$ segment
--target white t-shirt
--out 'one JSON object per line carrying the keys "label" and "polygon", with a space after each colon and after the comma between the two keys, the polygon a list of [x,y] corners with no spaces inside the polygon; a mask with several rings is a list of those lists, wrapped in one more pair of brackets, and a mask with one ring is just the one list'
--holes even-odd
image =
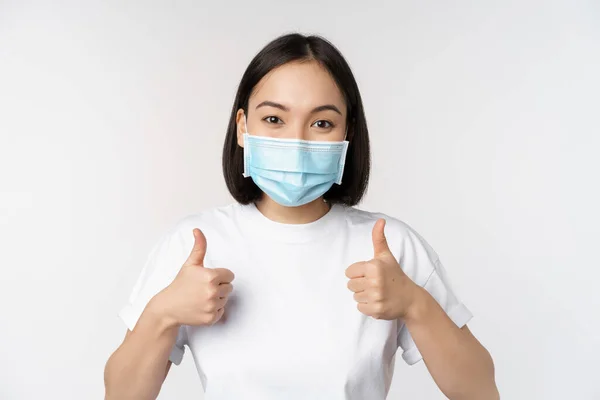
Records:
{"label": "white t-shirt", "polygon": [[201,228],[207,239],[206,267],[228,268],[236,275],[223,318],[212,326],[182,326],[170,358],[175,364],[180,364],[186,344],[192,354],[208,400],[254,399],[261,400],[327,399],[334,400],[384,399],[390,387],[397,348],[403,349],[402,357],[409,364],[414,364],[422,358],[402,320],[378,320],[361,313],[347,285],[346,268],[358,261],[367,261],[373,258],[372,229],[377,218],[386,218],[385,232],[390,249],[407,275],[431,294],[460,328],[473,316],[451,290],[443,267],[436,253],[419,234],[403,222],[383,214],[373,213],[335,204],[326,215],[312,223],[296,225],[278,223],[268,219],[253,205],[234,204],[184,217],[159,240],[151,252],[127,304],[119,314],[131,331],[150,298],[172,282],[193,247],[193,228]]}

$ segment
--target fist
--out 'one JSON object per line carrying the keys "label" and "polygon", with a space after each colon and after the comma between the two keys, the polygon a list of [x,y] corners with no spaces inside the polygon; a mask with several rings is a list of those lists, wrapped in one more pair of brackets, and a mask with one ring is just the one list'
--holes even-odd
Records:
{"label": "fist", "polygon": [[346,276],[350,279],[347,286],[354,294],[354,299],[357,303],[358,310],[364,314],[377,319],[391,320],[405,317],[413,303],[417,286],[403,271],[389,248],[384,234],[385,220],[380,218],[375,224],[372,233],[372,238],[374,253],[374,258],[368,261],[356,262],[346,269]]}
{"label": "fist", "polygon": [[212,325],[224,315],[224,307],[233,288],[232,283],[234,275],[230,270],[222,268],[204,268],[204,259],[207,247],[206,237],[197,227],[193,232],[195,241],[191,252],[174,280],[162,293],[164,308],[173,322],[178,325],[190,325],[195,326]]}

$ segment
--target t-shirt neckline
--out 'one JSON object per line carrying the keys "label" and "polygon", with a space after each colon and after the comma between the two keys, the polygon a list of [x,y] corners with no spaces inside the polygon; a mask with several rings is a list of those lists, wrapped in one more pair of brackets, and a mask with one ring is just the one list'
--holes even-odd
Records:
{"label": "t-shirt neckline", "polygon": [[340,226],[344,210],[344,206],[339,204],[333,204],[327,213],[320,218],[312,222],[297,224],[290,224],[273,221],[260,212],[254,203],[246,205],[241,205],[241,210],[248,219],[248,223],[247,227],[253,235],[261,235],[257,239],[268,238],[271,240],[290,243],[305,243],[318,240],[329,233],[335,232]]}

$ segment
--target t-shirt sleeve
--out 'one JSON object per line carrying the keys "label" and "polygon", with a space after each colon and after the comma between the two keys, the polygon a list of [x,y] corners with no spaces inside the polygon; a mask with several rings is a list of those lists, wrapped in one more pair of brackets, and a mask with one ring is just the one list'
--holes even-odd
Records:
{"label": "t-shirt sleeve", "polygon": [[[428,279],[424,286],[423,286],[441,306],[450,318],[459,328],[464,326],[472,317],[471,313],[466,307],[456,296],[452,290],[447,279],[445,271],[439,259],[435,262],[435,268]],[[402,356],[406,363],[410,365],[417,363],[422,357],[406,326],[402,323],[398,336],[398,346],[403,349]]]}
{"label": "t-shirt sleeve", "polygon": [[[163,235],[155,244],[147,257],[141,272],[130,294],[128,301],[120,311],[119,315],[129,330],[133,330],[148,302],[158,293],[172,282],[185,261],[182,257],[181,242],[173,229]],[[175,343],[168,359],[178,366],[181,362],[185,351],[184,347],[187,343],[187,339],[185,326],[181,326]]]}
{"label": "t-shirt sleeve", "polygon": [[[459,328],[464,326],[472,317],[471,313],[459,299],[453,290],[445,269],[437,254],[425,240],[417,233],[409,228],[409,243],[405,260],[400,260],[401,266],[403,261],[409,262],[410,275],[415,279],[416,283],[421,285],[438,303],[450,318]],[[412,365],[420,361],[422,357],[409,331],[403,321],[398,320],[399,328],[397,339],[398,347],[403,350],[402,357],[408,365]]]}

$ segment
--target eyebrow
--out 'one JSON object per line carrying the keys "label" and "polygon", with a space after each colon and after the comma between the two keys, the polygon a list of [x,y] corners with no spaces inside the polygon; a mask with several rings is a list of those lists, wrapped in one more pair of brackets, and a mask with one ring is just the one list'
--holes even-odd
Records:
{"label": "eyebrow", "polygon": [[[256,106],[256,109],[267,106],[277,108],[287,113],[290,109],[286,106],[272,101],[267,101],[262,102]],[[327,105],[322,105],[315,108],[310,113],[316,113],[321,111],[330,110],[342,115],[341,111],[333,104],[325,104]]]}

